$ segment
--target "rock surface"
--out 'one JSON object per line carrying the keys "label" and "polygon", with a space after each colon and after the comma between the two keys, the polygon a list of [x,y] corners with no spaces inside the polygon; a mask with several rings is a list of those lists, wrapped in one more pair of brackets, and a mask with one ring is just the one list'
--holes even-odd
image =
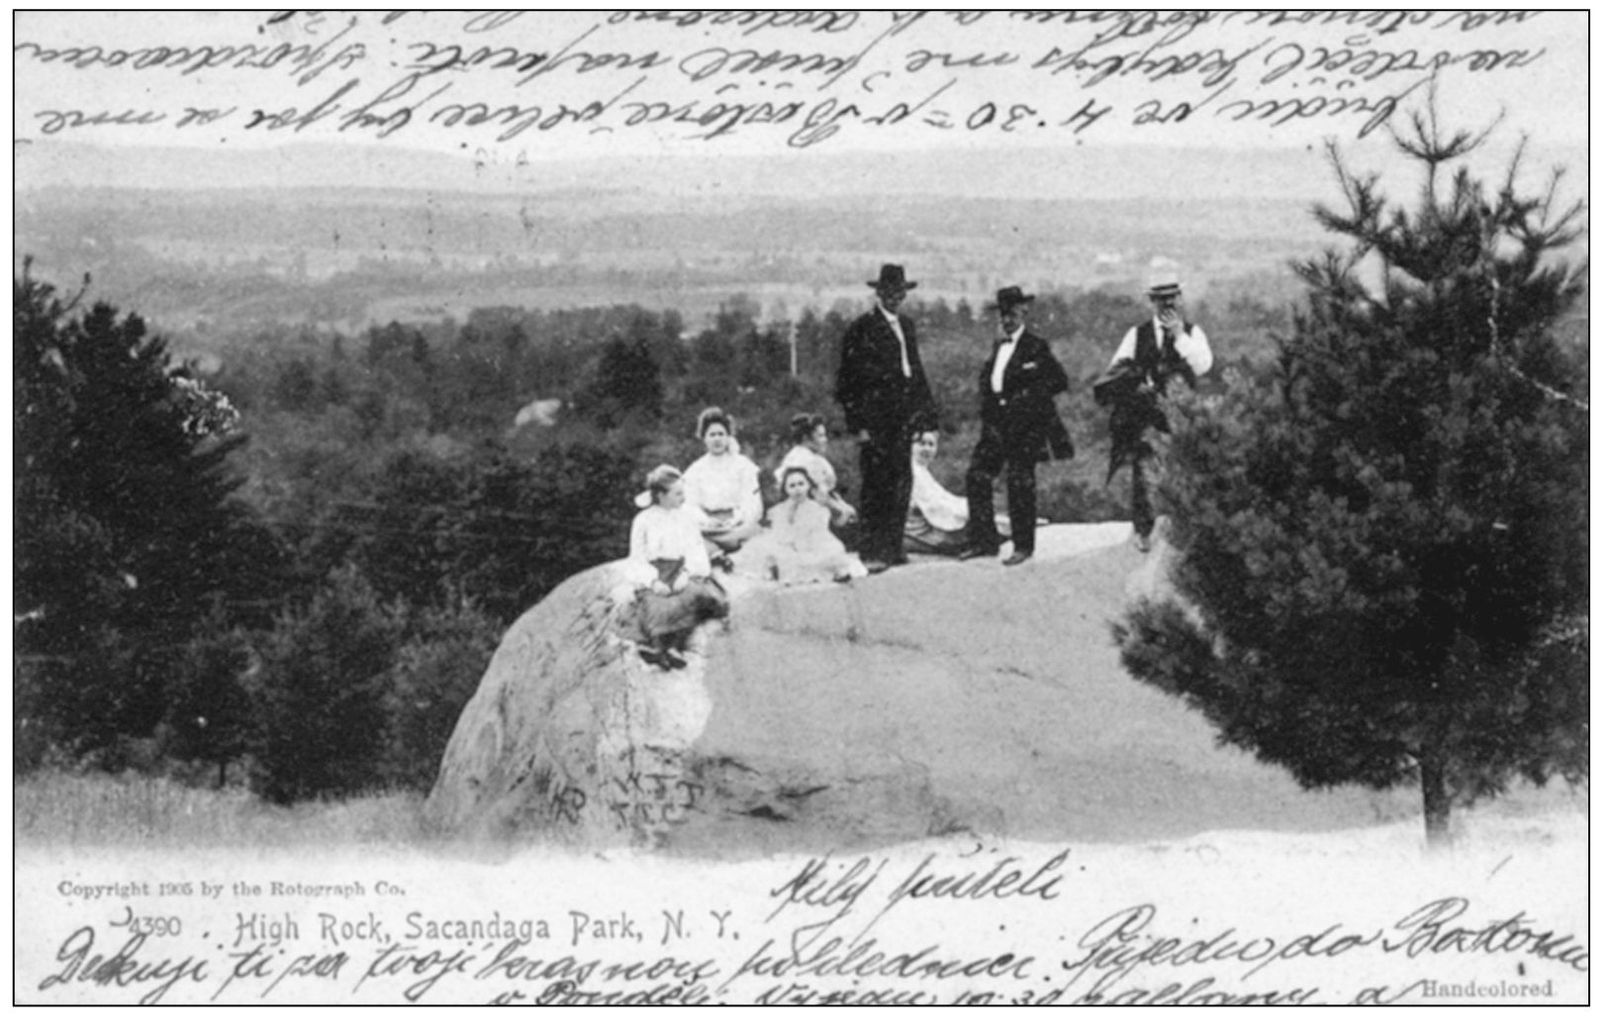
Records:
{"label": "rock surface", "polygon": [[786,588],[734,582],[730,619],[701,629],[688,668],[667,672],[647,666],[619,633],[628,595],[616,565],[595,569],[567,581],[511,627],[451,740],[427,812],[444,832],[464,838],[515,839],[535,836],[583,845],[650,844],[684,852],[735,854],[842,849],[962,832],[1026,839],[1110,841],[1176,838],[1214,829],[1329,830],[1375,824],[1415,813],[1415,796],[1352,790],[1305,794],[1283,772],[1216,745],[1212,728],[1182,704],[1126,676],[1109,633],[1130,595],[1158,595],[1166,561],[1142,556],[1126,544],[1126,525],[1044,527],[1034,561],[1010,570],[991,560],[920,562],[851,584]]}

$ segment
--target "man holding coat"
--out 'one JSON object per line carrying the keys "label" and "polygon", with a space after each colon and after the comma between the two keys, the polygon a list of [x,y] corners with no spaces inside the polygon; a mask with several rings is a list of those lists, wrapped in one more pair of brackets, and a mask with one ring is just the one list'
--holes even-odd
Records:
{"label": "man holding coat", "polygon": [[960,556],[964,559],[997,554],[1000,545],[994,518],[993,484],[1000,472],[1005,473],[1013,552],[1003,563],[1013,567],[1029,560],[1035,549],[1036,505],[1036,464],[1051,459],[1069,459],[1075,455],[1071,440],[1056,411],[1053,398],[1068,388],[1068,377],[1045,340],[1026,330],[1026,315],[1035,297],[1024,293],[1018,285],[998,290],[996,307],[1001,330],[979,376],[982,428],[966,477],[970,544]]}
{"label": "man holding coat", "polygon": [[1131,466],[1134,543],[1141,552],[1150,550],[1155,517],[1150,495],[1149,468],[1155,464],[1155,451],[1149,440],[1149,432],[1169,433],[1169,424],[1161,404],[1173,379],[1181,380],[1190,390],[1212,368],[1213,356],[1203,329],[1187,321],[1182,314],[1182,290],[1175,271],[1167,264],[1152,269],[1147,292],[1155,317],[1129,329],[1102,378],[1093,386],[1096,402],[1110,409],[1111,455],[1107,484],[1121,468]]}

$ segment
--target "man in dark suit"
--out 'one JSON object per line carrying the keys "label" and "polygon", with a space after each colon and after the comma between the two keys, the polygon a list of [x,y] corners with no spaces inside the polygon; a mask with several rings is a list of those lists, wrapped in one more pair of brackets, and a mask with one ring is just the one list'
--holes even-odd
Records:
{"label": "man in dark suit", "polygon": [[897,313],[908,292],[916,287],[900,265],[885,264],[877,280],[869,282],[877,296],[876,308],[853,321],[843,337],[834,397],[844,410],[847,427],[860,441],[861,492],[858,507],[863,524],[861,557],[872,574],[904,562],[904,528],[912,487],[910,437],[915,428],[928,427],[935,422],[935,408],[920,357],[913,321]]}
{"label": "man in dark suit", "polygon": [[1030,559],[1035,549],[1036,505],[1036,464],[1051,459],[1069,459],[1075,455],[1071,440],[1054,407],[1054,397],[1068,388],[1068,377],[1046,341],[1026,330],[1026,315],[1034,297],[1023,293],[1017,285],[998,290],[996,303],[1001,329],[992,354],[980,372],[982,428],[966,477],[970,544],[960,557],[965,559],[996,554],[999,548],[993,501],[994,479],[1005,470],[1013,552],[1003,562],[1010,567]]}

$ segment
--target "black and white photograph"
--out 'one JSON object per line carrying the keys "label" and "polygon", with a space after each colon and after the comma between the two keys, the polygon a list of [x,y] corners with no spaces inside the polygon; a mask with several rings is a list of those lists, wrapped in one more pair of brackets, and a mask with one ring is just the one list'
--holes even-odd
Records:
{"label": "black and white photograph", "polygon": [[603,10],[13,11],[13,1005],[1590,1006],[1590,11],[1416,10]]}

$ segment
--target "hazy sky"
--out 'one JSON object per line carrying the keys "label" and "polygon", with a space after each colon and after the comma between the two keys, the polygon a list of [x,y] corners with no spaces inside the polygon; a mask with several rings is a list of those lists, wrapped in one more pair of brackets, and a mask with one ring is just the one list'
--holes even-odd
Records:
{"label": "hazy sky", "polygon": [[1583,144],[1589,136],[1589,16],[1583,12],[1506,15],[1443,12],[1257,15],[1172,12],[1061,12],[1044,22],[997,12],[822,13],[790,25],[784,12],[739,19],[635,22],[607,12],[410,13],[298,14],[277,22],[245,12],[161,14],[33,12],[14,15],[14,133],[19,139],[212,148],[312,141],[396,145],[528,160],[619,153],[777,153],[953,147],[1077,147],[1129,143],[1223,147],[1290,146],[1331,136],[1353,141],[1422,96],[1434,77],[1443,114],[1454,122],[1484,123],[1506,110],[1510,124],[1549,144]]}

